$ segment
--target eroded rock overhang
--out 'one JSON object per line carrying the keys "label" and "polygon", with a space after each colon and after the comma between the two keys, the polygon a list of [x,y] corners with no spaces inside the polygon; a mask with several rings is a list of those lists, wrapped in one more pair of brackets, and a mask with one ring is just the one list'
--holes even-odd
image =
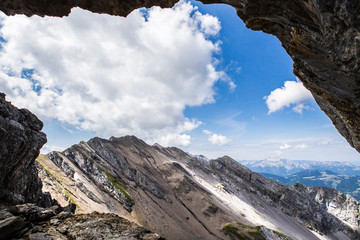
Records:
{"label": "eroded rock overhang", "polygon": [[[320,107],[329,117],[337,129],[356,150],[360,152],[360,79],[359,75],[360,63],[360,2],[356,0],[296,0],[288,1],[274,0],[270,1],[258,0],[201,0],[204,4],[219,3],[224,3],[235,7],[238,15],[245,23],[247,27],[253,30],[260,30],[266,33],[274,35],[281,41],[282,45],[294,61],[294,73],[303,83],[306,88],[310,90]],[[80,7],[96,13],[107,13],[113,15],[125,16],[135,9],[142,7],[150,7],[155,6],[172,7],[178,0],[63,0],[59,1],[47,0],[2,0],[0,4],[0,10],[8,15],[23,14],[28,16],[35,15],[63,16],[68,15],[73,7]]]}

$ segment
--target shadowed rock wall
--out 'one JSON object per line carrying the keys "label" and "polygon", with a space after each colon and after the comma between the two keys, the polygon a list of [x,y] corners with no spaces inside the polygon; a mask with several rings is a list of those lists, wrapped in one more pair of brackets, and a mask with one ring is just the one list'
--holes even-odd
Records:
{"label": "shadowed rock wall", "polygon": [[5,101],[5,95],[0,93],[0,202],[13,204],[31,202],[46,206],[51,204],[50,196],[42,193],[42,184],[37,174],[37,170],[34,164],[35,159],[38,155],[41,147],[46,143],[46,135],[41,131],[43,124],[38,118],[29,111],[25,109],[18,109],[10,103]]}
{"label": "shadowed rock wall", "polygon": [[113,15],[125,16],[135,9],[143,7],[149,8],[153,6],[168,7],[172,7],[179,0],[62,0],[58,1],[48,0],[2,0],[0,3],[0,10],[9,15],[20,14],[24,14],[28,16],[36,15],[43,16],[47,15],[50,16],[58,16],[60,17],[68,15],[73,7],[80,7],[96,13],[105,13]]}
{"label": "shadowed rock wall", "polygon": [[[299,0],[285,1],[275,0],[271,1],[255,0],[200,0],[204,3],[224,3],[235,7],[238,15],[245,23],[248,28],[265,32],[276,36],[281,41],[282,45],[294,61],[294,73],[312,93],[320,108],[327,114],[341,134],[346,138],[350,145],[360,152],[360,79],[359,75],[360,61],[360,1],[356,0],[341,1],[337,0]],[[0,10],[9,15],[17,14],[62,16],[68,15],[72,7],[78,6],[94,12],[125,16],[134,9],[141,7],[150,7],[154,5],[165,7],[171,7],[178,0],[163,0],[159,1],[149,0],[64,0],[60,1],[44,0],[5,0],[0,3]]]}

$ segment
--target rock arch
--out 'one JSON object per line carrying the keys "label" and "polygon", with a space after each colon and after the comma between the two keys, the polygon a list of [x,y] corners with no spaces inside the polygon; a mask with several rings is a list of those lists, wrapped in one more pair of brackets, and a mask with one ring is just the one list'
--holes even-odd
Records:
{"label": "rock arch", "polygon": [[[360,25],[360,2],[356,0],[341,1],[337,0],[299,0],[287,1],[275,0],[271,1],[253,0],[201,0],[204,4],[223,3],[233,6],[236,10],[238,15],[245,23],[247,27],[253,30],[260,30],[266,33],[274,35],[281,41],[282,45],[294,61],[294,73],[311,92],[322,110],[328,115],[337,129],[356,150],[360,152]],[[160,6],[165,7],[172,7],[178,0],[63,0],[59,1],[45,0],[3,0],[0,4],[0,10],[8,15],[23,14],[28,16],[35,15],[64,16],[69,14],[71,9],[76,6],[98,13],[107,13],[113,15],[125,16],[135,9],[142,7]]]}

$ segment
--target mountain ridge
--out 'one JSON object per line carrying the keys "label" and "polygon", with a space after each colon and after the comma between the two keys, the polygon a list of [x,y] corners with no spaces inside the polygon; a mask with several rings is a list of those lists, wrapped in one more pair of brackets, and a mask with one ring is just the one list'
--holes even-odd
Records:
{"label": "mountain ridge", "polygon": [[[258,174],[253,172],[230,157],[226,156],[213,160],[206,160],[189,154],[175,147],[167,148],[149,145],[134,136],[128,136],[119,138],[111,137],[108,141],[97,137],[73,146],[61,153],[53,152],[47,155],[62,173],[68,176],[74,186],[72,198],[78,201],[75,192],[86,192],[87,182],[80,184],[81,178],[74,177],[83,173],[98,189],[97,200],[106,195],[113,200],[101,203],[107,212],[120,212],[124,217],[136,222],[168,239],[179,239],[179,235],[187,239],[227,239],[223,227],[236,222],[256,226],[263,225],[268,229],[279,231],[295,239],[297,234],[307,239],[321,239],[321,234],[326,235],[332,239],[352,239],[359,234],[357,223],[358,216],[356,200],[335,190],[319,188],[308,188],[302,185],[287,187],[271,181]],[[339,205],[333,213],[326,205],[335,199]],[[42,176],[44,185],[49,187],[53,183]],[[87,201],[92,202],[89,193],[81,195]],[[39,166],[41,172],[45,171]]]}

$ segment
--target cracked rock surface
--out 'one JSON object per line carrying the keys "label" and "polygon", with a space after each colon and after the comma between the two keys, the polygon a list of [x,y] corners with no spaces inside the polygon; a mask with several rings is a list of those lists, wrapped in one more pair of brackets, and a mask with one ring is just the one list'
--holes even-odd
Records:
{"label": "cracked rock surface", "polygon": [[37,170],[34,164],[35,159],[38,155],[42,146],[46,143],[46,135],[41,131],[43,124],[36,116],[26,109],[18,109],[9,102],[5,101],[5,94],[0,94],[0,187],[0,201],[6,203],[15,204],[28,202],[51,206],[51,201],[50,196],[41,192],[42,184],[37,174]]}
{"label": "cracked rock surface", "polygon": [[163,239],[158,234],[150,232],[137,224],[129,221],[114,214],[100,213],[94,212],[90,214],[83,214],[73,215],[76,206],[71,204],[65,208],[55,205],[49,208],[43,208],[39,207],[34,204],[22,204],[8,207],[0,205],[0,239],[27,239],[32,240],[75,239],[119,239],[126,240],[145,239],[150,240]]}

